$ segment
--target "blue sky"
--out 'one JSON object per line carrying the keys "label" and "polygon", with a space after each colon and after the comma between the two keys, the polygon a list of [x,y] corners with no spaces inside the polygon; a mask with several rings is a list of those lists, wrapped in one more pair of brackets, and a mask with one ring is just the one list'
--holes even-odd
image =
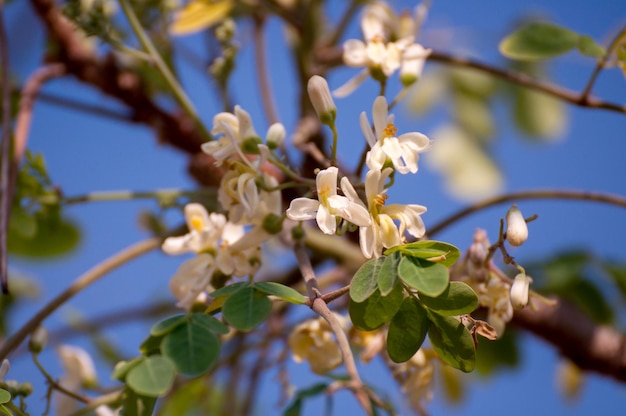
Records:
{"label": "blue sky", "polygon": [[[65,195],[78,195],[94,190],[148,190],[160,188],[192,188],[194,184],[186,174],[186,156],[166,146],[157,146],[149,129],[73,112],[41,102],[36,107],[28,148],[44,153],[53,181],[61,186]],[[511,121],[505,108],[496,108],[499,129],[492,150],[506,177],[506,191],[541,188],[586,189],[626,195],[624,156],[626,116],[617,114],[568,106],[569,127],[561,139],[545,145],[527,141],[510,126]],[[503,63],[497,52],[497,44],[524,12],[547,17],[557,23],[606,43],[626,22],[626,3],[615,1],[549,1],[499,2],[494,0],[453,2],[435,0],[422,37],[423,44],[445,51],[472,55],[490,63]],[[523,336],[524,365],[484,381],[470,375],[466,401],[457,408],[446,405],[439,390],[430,408],[433,414],[569,414],[578,415],[615,413],[626,398],[624,387],[604,377],[590,374],[580,399],[574,404],[565,404],[556,391],[554,380],[558,355],[552,347],[531,336]],[[22,305],[13,319],[14,328],[91,266],[147,235],[136,225],[139,209],[156,209],[156,203],[149,201],[99,203],[69,207],[67,213],[83,227],[83,242],[75,253],[66,258],[35,262],[12,257],[10,270],[36,280],[42,289],[39,299]],[[537,213],[541,217],[530,225],[530,241],[513,253],[520,263],[560,250],[582,247],[607,258],[623,259],[626,255],[622,231],[626,228],[626,216],[623,210],[589,203],[526,201],[519,204],[525,214]],[[154,253],[123,267],[77,296],[45,323],[49,329],[60,328],[73,310],[90,317],[168,297],[167,282],[182,260]],[[415,202],[429,207],[424,219],[427,227],[465,205],[442,191],[441,178],[434,172],[423,167],[416,176],[402,181],[391,197],[401,202]],[[354,162],[353,145],[360,150],[363,138],[357,122],[360,111],[370,112],[376,88],[370,81],[351,98],[338,100],[341,159]],[[281,29],[273,24],[269,39],[273,85],[278,87],[277,106],[289,132],[294,128],[293,98],[287,85],[292,82],[291,67],[286,63]],[[250,30],[242,29],[242,62],[234,84],[236,101],[251,113],[258,131],[265,131],[267,124],[261,111],[254,77],[243,75],[252,68]],[[486,228],[494,239],[505,205],[470,217],[436,237],[466,248],[476,227]],[[560,85],[573,90],[582,89],[593,67],[592,62],[572,53],[557,59],[549,68],[551,77]],[[219,109],[207,83],[195,72],[183,72],[183,80],[204,121],[208,123]],[[48,84],[44,91],[117,108],[117,103],[72,80],[59,80]],[[24,42],[28,47],[11,51],[15,67],[21,80],[35,69],[43,36],[34,31]],[[609,101],[625,102],[626,82],[618,70],[609,70],[600,77],[593,92]],[[428,134],[445,118],[445,109],[440,108],[426,117],[415,117],[399,108],[396,113],[400,131],[420,130]],[[106,332],[127,354],[134,354],[150,323],[129,324]],[[24,34],[23,21],[30,18],[23,5],[12,3],[7,8],[8,27],[12,35]],[[12,362],[11,379],[39,379],[31,362],[21,357]],[[314,382],[304,365],[293,365],[295,384],[306,387]],[[344,394],[337,396],[335,414],[355,408],[355,400]],[[333,89],[357,72],[347,68],[328,76]],[[379,367],[364,369],[364,380],[379,380],[385,372]],[[32,404],[33,415],[39,413],[43,384],[39,380]],[[52,373],[59,369],[51,350],[42,354]],[[271,408],[277,398],[269,382],[266,405]],[[109,368],[101,366],[101,380],[108,385]],[[313,403],[306,414],[319,414],[321,403]],[[396,386],[388,379],[383,384],[391,395]],[[350,37],[359,37],[357,25],[349,30]],[[427,63],[427,71],[439,68],[439,64]],[[414,2],[395,2],[399,7]],[[268,373],[268,381],[273,381],[274,373]],[[334,11],[342,2],[334,2]]]}

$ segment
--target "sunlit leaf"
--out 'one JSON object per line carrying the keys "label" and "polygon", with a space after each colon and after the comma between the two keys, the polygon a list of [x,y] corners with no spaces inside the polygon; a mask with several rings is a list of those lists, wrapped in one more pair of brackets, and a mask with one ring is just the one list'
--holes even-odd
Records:
{"label": "sunlit leaf", "polygon": [[568,29],[546,22],[534,22],[527,25],[504,38],[499,45],[499,49],[502,54],[510,58],[520,60],[537,60],[551,58],[566,53],[576,46],[578,42],[578,34]]}
{"label": "sunlit leaf", "polygon": [[175,35],[181,35],[188,34],[209,28],[223,20],[230,12],[234,5],[233,0],[192,0],[181,10],[176,14],[170,28],[170,32]]}
{"label": "sunlit leaf", "polygon": [[291,303],[300,304],[306,303],[308,298],[292,288],[282,284],[273,282],[261,282],[253,284],[256,289],[269,295],[273,295],[283,300]]}
{"label": "sunlit leaf", "polygon": [[129,361],[122,361],[118,363],[115,367],[113,372],[111,376],[112,379],[115,379],[120,381],[124,381],[126,376],[131,369],[138,364],[143,361],[144,357],[140,356],[133,359]]}
{"label": "sunlit leaf", "polygon": [[401,258],[402,258],[400,252],[394,252],[387,256],[386,256],[378,275],[378,288],[382,296],[387,296],[393,289],[399,277],[398,272],[398,268]]}
{"label": "sunlit leaf", "polygon": [[434,349],[445,363],[464,372],[470,372],[475,368],[476,354],[473,338],[470,333],[458,318],[442,316],[434,313],[429,313],[429,317],[431,321],[428,331],[430,341]]}
{"label": "sunlit leaf", "polygon": [[198,323],[198,319],[190,321],[178,326],[167,334],[163,339],[161,346],[163,355],[167,356],[175,365],[179,372],[193,376],[198,376],[209,370],[215,363],[219,357],[221,346],[220,342],[216,335],[203,324]]}
{"label": "sunlit leaf", "polygon": [[165,356],[155,355],[144,359],[130,370],[127,375],[126,380],[127,385],[139,394],[151,397],[156,397],[167,392],[172,385],[176,374],[176,369],[173,362]]}
{"label": "sunlit leaf", "polygon": [[257,290],[253,287],[245,287],[227,298],[223,306],[222,311],[224,318],[230,325],[239,330],[244,331],[248,331],[253,329],[265,320],[269,315],[271,311],[272,303],[265,294]]}
{"label": "sunlit leaf", "polygon": [[414,257],[403,257],[399,264],[398,271],[401,280],[406,284],[426,295],[434,297],[438,296],[445,291],[449,283],[449,269],[440,263],[434,263]]}
{"label": "sunlit leaf", "polygon": [[399,251],[406,255],[439,263],[447,267],[452,266],[460,258],[460,250],[452,244],[433,240],[423,240],[394,247],[386,251],[385,254],[389,254],[393,252]]}
{"label": "sunlit leaf", "polygon": [[7,390],[0,388],[0,404],[2,404],[7,403],[11,401],[11,395]]}
{"label": "sunlit leaf", "polygon": [[603,47],[596,43],[594,39],[588,36],[579,36],[577,47],[581,54],[592,57],[597,58],[601,58],[606,54],[606,50]]}
{"label": "sunlit leaf", "polygon": [[448,316],[453,316],[472,313],[477,308],[478,304],[478,298],[474,291],[466,284],[462,282],[452,281],[442,294],[436,297],[431,297],[424,294],[420,294],[420,301],[431,310],[441,315]]}
{"label": "sunlit leaf", "polygon": [[350,296],[352,300],[359,303],[364,301],[371,296],[378,287],[378,277],[385,259],[384,257],[369,260],[360,267],[352,279],[350,286]]}
{"label": "sunlit leaf", "polygon": [[388,295],[383,297],[377,289],[368,299],[360,303],[354,302],[351,298],[349,306],[349,315],[355,327],[360,330],[365,331],[370,331],[378,328],[391,320],[401,306],[403,299],[403,291],[400,285],[396,285]]}
{"label": "sunlit leaf", "polygon": [[391,360],[398,363],[408,361],[415,354],[422,344],[426,336],[429,325],[429,321],[426,312],[415,297],[411,296],[404,299],[398,311],[391,320],[388,331],[387,340],[387,351]]}

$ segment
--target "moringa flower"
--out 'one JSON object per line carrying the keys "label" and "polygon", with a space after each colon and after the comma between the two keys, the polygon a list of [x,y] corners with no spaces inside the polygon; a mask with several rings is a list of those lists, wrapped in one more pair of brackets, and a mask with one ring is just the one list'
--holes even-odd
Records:
{"label": "moringa flower", "polygon": [[[330,167],[319,172],[316,178],[316,183],[318,196],[318,200],[303,197],[292,200],[289,208],[286,212],[287,217],[296,221],[300,221],[316,219],[319,227],[325,234],[335,234],[337,226],[337,217],[342,218],[358,226],[366,226],[371,224],[368,212],[362,204],[349,199],[345,196],[341,196],[337,194],[337,183],[338,167]],[[343,178],[341,182],[341,187],[345,194],[347,189],[353,189],[347,178]]]}
{"label": "moringa flower", "polygon": [[216,159],[216,164],[221,165],[225,160],[238,153],[238,149],[245,149],[243,153],[251,153],[255,151],[256,146],[252,146],[248,150],[249,143],[260,144],[261,140],[255,130],[249,113],[236,104],[234,113],[224,112],[215,115],[213,122],[213,128],[211,132],[214,136],[221,135],[219,139],[202,144],[202,150],[211,155]]}
{"label": "moringa flower", "polygon": [[528,239],[528,229],[527,224],[520,210],[518,209],[516,203],[507,211],[506,218],[507,225],[506,234],[506,240],[513,246],[520,246]]}
{"label": "moringa flower", "polygon": [[[360,246],[363,254],[366,258],[379,257],[382,252],[383,248],[390,248],[402,244],[405,240],[404,235],[405,231],[417,238],[422,237],[425,232],[425,227],[420,215],[426,212],[426,207],[414,204],[403,205],[399,204],[384,205],[388,197],[384,185],[392,171],[391,167],[381,170],[370,170],[366,176],[365,187],[368,208],[371,219],[370,225],[360,227]],[[359,198],[354,188],[344,191],[350,200],[354,201]],[[399,226],[394,222],[399,220]]]}
{"label": "moringa flower", "polygon": [[214,252],[227,221],[224,215],[216,213],[209,214],[206,210],[203,205],[196,203],[190,203],[185,206],[184,211],[187,224],[189,229],[189,233],[183,236],[169,237],[163,242],[162,250],[170,255],[191,252],[199,253],[207,251]]}
{"label": "moringa flower", "polygon": [[411,132],[396,136],[397,129],[393,122],[395,117],[388,114],[388,105],[384,96],[380,96],[375,99],[372,112],[374,124],[374,132],[370,127],[369,121],[365,113],[361,112],[360,123],[364,135],[371,148],[366,157],[366,164],[370,170],[382,170],[388,161],[392,163],[396,171],[403,174],[417,172],[419,154],[427,150],[430,144],[428,137],[421,133]]}
{"label": "moringa flower", "polygon": [[517,310],[524,308],[528,304],[529,296],[529,288],[531,280],[525,273],[520,273],[516,275],[516,276],[510,290],[510,301],[513,308]]}
{"label": "moringa flower", "polygon": [[326,321],[320,318],[306,320],[295,327],[289,336],[288,341],[289,348],[291,349],[293,359],[298,363],[307,360],[312,371],[318,374],[324,374],[340,365],[343,361],[341,352],[333,336],[331,329]]}

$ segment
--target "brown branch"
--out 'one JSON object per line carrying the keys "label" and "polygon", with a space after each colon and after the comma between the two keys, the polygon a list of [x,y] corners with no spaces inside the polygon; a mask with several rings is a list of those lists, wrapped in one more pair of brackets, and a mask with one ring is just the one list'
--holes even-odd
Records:
{"label": "brown branch", "polygon": [[526,191],[516,192],[488,199],[465,208],[451,215],[434,226],[429,228],[427,236],[431,237],[449,226],[465,217],[489,207],[507,202],[529,199],[557,199],[600,202],[626,208],[626,198],[616,195],[595,192],[572,190],[532,190]]}
{"label": "brown branch", "polygon": [[255,46],[254,50],[255,56],[257,77],[264,111],[270,125],[278,122],[279,120],[270,83],[270,78],[267,69],[266,49],[264,39],[264,32],[265,16],[257,14],[254,17],[254,40]]}
{"label": "brown branch", "polygon": [[171,145],[188,153],[196,153],[200,151],[200,145],[203,141],[201,133],[197,131],[194,121],[186,115],[169,113],[158,106],[150,98],[141,78],[137,73],[121,68],[112,56],[101,59],[83,45],[79,39],[73,26],[61,13],[53,0],[31,0],[31,4],[47,28],[50,38],[58,44],[58,51],[55,58],[66,65],[68,73],[82,81],[92,85],[104,93],[120,101],[133,111],[132,116],[133,121],[146,124],[155,130],[160,141]]}
{"label": "brown branch", "polygon": [[1,104],[2,112],[2,118],[1,122],[2,126],[0,156],[0,188],[2,192],[0,196],[0,280],[3,294],[8,294],[8,268],[7,239],[8,225],[12,201],[12,192],[10,191],[11,161],[9,153],[11,146],[11,92],[10,88],[8,54],[7,36],[4,23],[4,1],[0,0],[0,86],[2,90]]}
{"label": "brown branch", "polygon": [[[551,83],[544,82],[537,80],[530,76],[520,72],[500,68],[478,61],[463,57],[461,57],[439,51],[433,50],[429,56],[428,61],[441,63],[456,67],[468,68],[476,70],[517,85],[552,96],[558,99],[580,107],[600,109],[626,114],[626,105],[609,102],[590,96],[584,92],[580,93],[574,92]],[[342,49],[338,47],[331,48],[327,47],[321,47],[316,51],[315,55],[320,63],[330,66],[339,66],[342,62]]]}
{"label": "brown branch", "polygon": [[533,305],[535,310],[529,308],[515,312],[513,319],[514,323],[552,344],[566,357],[582,369],[610,376],[622,382],[626,382],[626,337],[612,328],[607,326],[595,324],[587,315],[571,305],[560,300],[556,306],[548,306],[538,302]]}

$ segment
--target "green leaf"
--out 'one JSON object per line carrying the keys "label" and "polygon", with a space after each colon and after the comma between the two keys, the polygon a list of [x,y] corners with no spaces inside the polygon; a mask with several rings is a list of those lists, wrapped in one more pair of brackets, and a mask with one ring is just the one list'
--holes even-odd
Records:
{"label": "green leaf", "polygon": [[142,395],[152,397],[156,397],[167,392],[173,383],[176,373],[176,369],[173,362],[165,356],[154,355],[144,359],[129,371],[126,378],[127,385],[136,392]]}
{"label": "green leaf", "polygon": [[398,270],[399,275],[404,283],[416,289],[421,293],[435,298],[445,291],[449,283],[449,270],[443,265],[439,263],[434,263],[414,257],[403,257],[400,263]]}
{"label": "green leaf", "polygon": [[199,376],[211,368],[215,363],[219,356],[221,347],[220,342],[216,335],[197,317],[195,319],[178,326],[164,337],[161,346],[163,354],[172,360],[179,372],[193,376]]}
{"label": "green leaf", "polygon": [[415,257],[443,265],[450,268],[460,257],[460,251],[456,246],[443,242],[431,240],[425,240],[394,247],[386,251],[385,254],[389,254],[393,252],[400,251],[406,256]]}
{"label": "green leaf", "polygon": [[476,355],[474,343],[472,336],[465,326],[457,318],[442,316],[435,313],[428,313],[431,323],[428,330],[429,339],[432,345],[435,350],[444,362],[464,372],[470,372],[475,368]]}
{"label": "green leaf", "polygon": [[378,275],[378,288],[380,291],[382,296],[387,296],[393,289],[399,277],[398,274],[398,268],[401,258],[401,252],[395,252],[387,256],[384,261]]}
{"label": "green leaf", "polygon": [[176,315],[164,319],[159,322],[152,327],[150,331],[150,334],[155,337],[163,336],[178,326],[186,322],[188,317],[185,315]]}
{"label": "green leaf", "polygon": [[401,306],[403,299],[403,290],[401,285],[396,285],[388,295],[383,297],[377,289],[369,298],[360,303],[355,302],[351,299],[349,305],[349,314],[352,321],[356,328],[365,331],[370,331],[378,328],[391,320]]}
{"label": "green leaf", "polygon": [[326,392],[328,385],[327,383],[318,383],[308,388],[300,390],[296,392],[294,400],[284,411],[283,416],[299,416],[301,412],[304,399],[321,395]]}
{"label": "green leaf", "polygon": [[223,316],[226,321],[235,328],[242,331],[249,331],[253,329],[265,320],[269,315],[271,311],[272,303],[265,294],[261,293],[253,287],[244,287],[229,297],[225,302],[222,309]]}
{"label": "green leaf", "polygon": [[526,88],[516,88],[514,99],[514,116],[517,127],[524,133],[532,137],[542,139],[550,139],[559,137],[566,128],[567,114],[565,108],[561,101],[544,93],[529,90]]}
{"label": "green leaf", "polygon": [[519,338],[516,331],[508,328],[503,335],[496,340],[492,341],[479,336],[477,339],[478,341],[476,367],[477,372],[482,375],[488,375],[499,369],[508,368],[514,368],[518,366],[520,362],[520,356],[521,352],[519,346]]}
{"label": "green leaf", "polygon": [[422,344],[428,331],[429,321],[426,312],[415,297],[411,296],[404,299],[398,311],[391,320],[388,331],[387,340],[387,351],[391,360],[397,363],[408,361],[418,350]]}
{"label": "green leaf", "polygon": [[590,37],[585,35],[581,35],[578,40],[577,47],[580,53],[586,56],[597,58],[602,58],[606,54],[606,50],[603,47],[596,43],[594,39]]}
{"label": "green leaf", "polygon": [[15,206],[14,204],[9,220],[9,232],[24,239],[32,239],[35,237],[37,230],[37,222],[34,216],[25,211],[21,206]]}
{"label": "green leaf", "polygon": [[305,304],[308,298],[292,288],[282,284],[273,282],[260,282],[253,285],[258,290],[267,294],[276,296],[277,297],[288,302],[296,304]]}
{"label": "green leaf", "polygon": [[247,282],[237,282],[232,284],[225,286],[211,293],[210,292],[211,297],[217,298],[218,297],[230,296],[240,290],[251,285]]}
{"label": "green leaf", "polygon": [[144,356],[140,356],[128,361],[120,361],[115,367],[113,372],[111,376],[112,379],[115,379],[123,382],[127,376],[128,372],[138,364],[144,360]]}
{"label": "green leaf", "polygon": [[148,356],[161,353],[161,343],[164,336],[155,336],[149,335],[141,344],[139,349],[142,354]]}
{"label": "green leaf", "polygon": [[202,326],[212,332],[218,334],[228,334],[229,330],[228,326],[221,322],[221,321],[210,315],[202,313],[194,313],[189,316],[190,322]]}
{"label": "green leaf", "polygon": [[130,388],[126,387],[123,395],[122,408],[120,414],[123,416],[152,416],[154,408],[156,404],[157,398],[138,394]]}
{"label": "green leaf", "polygon": [[499,45],[500,52],[505,56],[512,59],[523,60],[537,60],[551,58],[566,53],[577,45],[579,35],[570,30],[550,23],[542,22],[535,22],[525,26],[504,38]]}
{"label": "green leaf", "polygon": [[372,259],[363,264],[356,273],[353,278],[350,285],[350,296],[353,301],[358,302],[362,302],[371,296],[378,287],[378,277],[382,266],[385,260],[384,256],[379,258]]}
{"label": "green leaf", "polygon": [[7,390],[3,389],[0,388],[0,404],[2,404],[7,403],[11,401],[11,395]]}
{"label": "green leaf", "polygon": [[478,304],[478,299],[476,294],[467,284],[460,282],[452,281],[443,293],[436,297],[431,297],[424,294],[420,294],[420,301],[431,310],[441,315],[448,316],[453,316],[472,313],[477,308]]}
{"label": "green leaf", "polygon": [[22,256],[34,258],[43,257],[50,257],[63,255],[68,253],[77,247],[80,241],[80,232],[78,227],[72,222],[66,219],[53,219],[39,217],[35,217],[36,221],[36,233],[30,238],[26,238],[21,234],[9,231],[7,235],[8,243],[8,249],[11,253]]}

